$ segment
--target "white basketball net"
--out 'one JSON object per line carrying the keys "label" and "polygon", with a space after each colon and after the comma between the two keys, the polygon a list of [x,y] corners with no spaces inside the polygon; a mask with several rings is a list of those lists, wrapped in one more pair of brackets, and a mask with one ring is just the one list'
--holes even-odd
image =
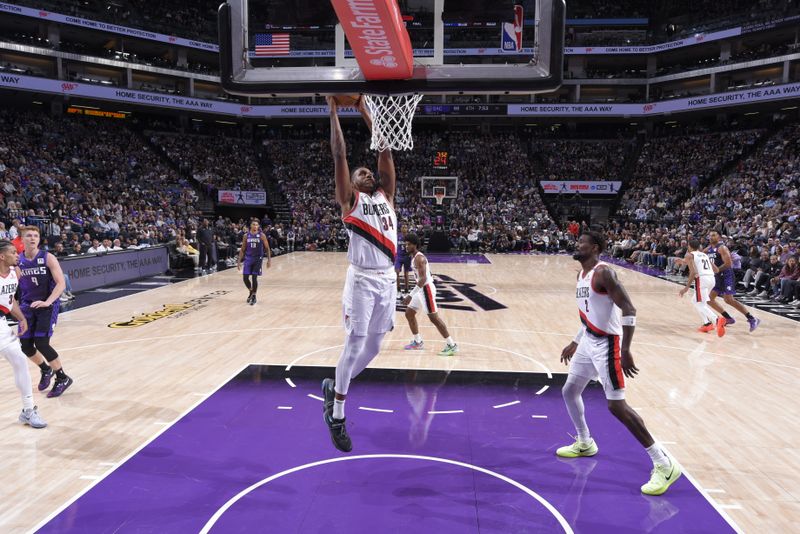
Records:
{"label": "white basketball net", "polygon": [[370,149],[382,151],[387,149],[398,150],[409,150],[413,149],[412,122],[416,107],[424,95],[418,94],[403,94],[386,96],[372,95],[365,95],[365,100],[371,114],[373,123]]}

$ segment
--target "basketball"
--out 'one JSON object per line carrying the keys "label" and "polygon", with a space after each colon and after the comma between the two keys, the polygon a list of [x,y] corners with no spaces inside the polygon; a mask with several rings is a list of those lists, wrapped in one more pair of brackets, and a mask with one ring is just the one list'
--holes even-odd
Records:
{"label": "basketball", "polygon": [[353,107],[357,107],[360,100],[362,96],[357,94],[355,95],[334,95],[334,99],[339,106]]}

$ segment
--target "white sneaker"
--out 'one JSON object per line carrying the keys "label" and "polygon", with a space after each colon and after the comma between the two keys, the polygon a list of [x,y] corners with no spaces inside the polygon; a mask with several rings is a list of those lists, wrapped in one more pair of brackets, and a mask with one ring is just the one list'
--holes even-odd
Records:
{"label": "white sneaker", "polygon": [[44,428],[48,425],[41,417],[38,412],[38,407],[34,406],[33,408],[29,409],[23,409],[19,417],[19,421],[24,424],[25,424],[37,429]]}
{"label": "white sneaker", "polygon": [[765,298],[769,297],[769,295],[768,291],[765,290],[758,294],[757,297],[761,298]]}

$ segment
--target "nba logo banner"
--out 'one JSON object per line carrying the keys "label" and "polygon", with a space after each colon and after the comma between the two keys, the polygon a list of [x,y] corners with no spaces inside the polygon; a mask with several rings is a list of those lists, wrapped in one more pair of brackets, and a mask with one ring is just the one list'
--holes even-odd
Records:
{"label": "nba logo banner", "polygon": [[523,18],[523,5],[514,5],[514,23],[502,23],[501,50],[505,52],[521,52],[522,48]]}

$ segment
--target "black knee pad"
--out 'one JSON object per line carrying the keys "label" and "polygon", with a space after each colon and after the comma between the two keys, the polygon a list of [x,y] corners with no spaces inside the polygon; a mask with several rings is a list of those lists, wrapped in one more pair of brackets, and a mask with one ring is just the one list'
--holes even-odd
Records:
{"label": "black knee pad", "polygon": [[22,352],[29,358],[34,356],[37,352],[34,346],[34,340],[30,338],[25,338],[20,340]]}
{"label": "black knee pad", "polygon": [[47,362],[51,362],[59,357],[58,353],[50,346],[50,337],[35,337],[34,340],[34,345],[36,349],[43,355]]}

